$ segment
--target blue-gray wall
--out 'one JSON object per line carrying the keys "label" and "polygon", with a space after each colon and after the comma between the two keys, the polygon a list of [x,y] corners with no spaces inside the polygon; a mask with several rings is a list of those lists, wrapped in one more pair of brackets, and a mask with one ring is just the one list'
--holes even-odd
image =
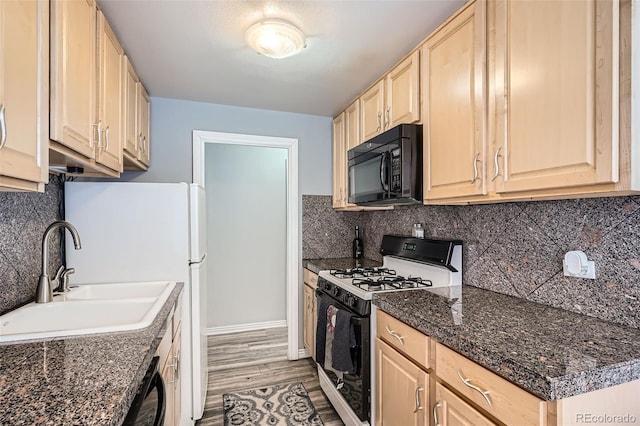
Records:
{"label": "blue-gray wall", "polygon": [[332,118],[326,117],[238,107],[163,98],[151,97],[151,169],[146,172],[125,172],[120,180],[147,182],[192,182],[192,131],[197,130],[279,137],[297,138],[299,142],[299,194],[331,194],[331,162]]}

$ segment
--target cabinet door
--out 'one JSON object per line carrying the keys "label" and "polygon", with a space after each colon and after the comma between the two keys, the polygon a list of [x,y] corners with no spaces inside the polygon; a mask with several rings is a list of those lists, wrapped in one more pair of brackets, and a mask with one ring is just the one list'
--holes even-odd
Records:
{"label": "cabinet door", "polygon": [[138,113],[138,127],[139,149],[138,160],[144,165],[148,167],[150,164],[150,99],[142,83],[138,82],[137,85]]}
{"label": "cabinet door", "polygon": [[428,401],[428,374],[422,370],[380,339],[376,337],[376,426],[395,426],[399,425],[408,426],[416,425],[429,426],[429,411],[426,405]]}
{"label": "cabinet door", "polygon": [[359,100],[360,104],[360,121],[361,143],[377,135],[383,131],[383,123],[384,93],[384,80],[381,80],[361,96]]}
{"label": "cabinet door", "polygon": [[49,6],[48,2],[16,1],[1,1],[0,6],[0,187],[21,190],[44,190],[43,184],[48,181],[48,64]]}
{"label": "cabinet door", "polygon": [[477,0],[426,41],[422,49],[423,67],[423,94],[425,111],[423,115],[424,167],[424,198],[430,200],[480,194],[486,193],[485,174],[485,87],[486,63],[485,58],[486,2]]}
{"label": "cabinet door", "polygon": [[96,74],[95,61],[96,29],[96,5],[94,0],[75,0],[71,1],[51,1],[51,8],[51,95],[50,138],[91,160],[95,158],[94,142],[96,133]]}
{"label": "cabinet door", "polygon": [[333,156],[332,160],[333,164],[333,207],[338,208],[345,207],[347,196],[346,185],[347,163],[345,145],[345,114],[344,112],[333,118]]}
{"label": "cabinet door", "polygon": [[181,388],[180,365],[182,361],[181,354],[181,327],[177,327],[177,331],[173,341],[173,353],[174,359],[173,363],[174,367],[174,378],[173,389],[174,394],[173,405],[173,425],[180,425],[181,411]]}
{"label": "cabinet door", "polygon": [[447,389],[439,383],[436,383],[436,401],[433,408],[434,418],[434,424],[442,426],[447,426],[451,425],[460,426],[489,426],[496,425],[480,413],[470,405]]}
{"label": "cabinet door", "polygon": [[124,82],[125,110],[124,117],[125,137],[123,151],[134,159],[137,159],[139,149],[138,145],[137,128],[138,103],[137,96],[137,84],[139,80],[137,75],[132,65],[129,61],[126,54],[124,58],[125,76]]}
{"label": "cabinet door", "polygon": [[511,1],[497,0],[496,5],[496,93],[497,123],[496,140],[502,156],[502,177],[497,182],[496,192],[505,192],[576,186],[598,183],[614,182],[618,181],[618,130],[617,126],[618,88],[618,2],[606,0],[562,1]]}
{"label": "cabinet door", "polygon": [[164,426],[174,426],[179,423],[175,423],[175,405],[174,403],[176,394],[174,385],[175,383],[175,369],[174,369],[172,356],[169,356],[165,364],[161,374],[165,383],[165,394],[166,398],[165,403],[165,411]]}
{"label": "cabinet door", "polygon": [[358,100],[355,100],[345,111],[345,150],[347,151],[361,143],[360,134],[360,104]]}
{"label": "cabinet door", "polygon": [[123,50],[103,15],[99,10],[98,15],[98,68],[99,72],[98,79],[98,139],[96,161],[116,171],[122,171],[122,150],[124,130],[123,125],[123,109],[124,104],[123,93]]}
{"label": "cabinet door", "polygon": [[315,347],[313,342],[313,338],[315,331],[313,327],[314,323],[314,303],[315,295],[313,290],[310,286],[305,284],[304,287],[304,315],[303,340],[304,346],[311,355],[314,360],[315,358]]}
{"label": "cabinet door", "polygon": [[384,115],[384,131],[402,123],[412,123],[420,120],[420,98],[419,59],[420,55],[419,51],[416,51],[389,72],[385,78],[386,93]]}

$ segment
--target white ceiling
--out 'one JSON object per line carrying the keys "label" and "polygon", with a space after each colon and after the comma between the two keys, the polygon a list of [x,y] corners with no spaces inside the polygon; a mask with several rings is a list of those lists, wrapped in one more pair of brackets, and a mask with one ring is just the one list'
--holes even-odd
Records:
{"label": "white ceiling", "polygon": [[[461,0],[308,0],[283,1],[247,0],[97,0],[151,96],[171,98],[325,116],[334,116],[414,47],[465,2]],[[244,33],[249,26],[266,16],[288,19],[307,35],[307,48],[299,55],[283,59],[273,59],[257,54],[245,44]]]}

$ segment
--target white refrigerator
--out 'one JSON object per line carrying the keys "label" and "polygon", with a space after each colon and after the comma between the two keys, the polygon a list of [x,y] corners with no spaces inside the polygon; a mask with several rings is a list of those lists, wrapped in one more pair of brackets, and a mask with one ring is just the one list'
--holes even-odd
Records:
{"label": "white refrigerator", "polygon": [[181,388],[182,408],[181,425],[189,425],[202,417],[207,388],[206,289],[206,206],[204,189],[196,184],[178,183],[124,183],[65,182],[65,219],[76,227],[82,242],[82,250],[74,250],[69,238],[66,243],[66,265],[75,269],[75,274],[70,276],[70,284],[108,283],[146,281],[176,281],[185,283],[182,298]]}

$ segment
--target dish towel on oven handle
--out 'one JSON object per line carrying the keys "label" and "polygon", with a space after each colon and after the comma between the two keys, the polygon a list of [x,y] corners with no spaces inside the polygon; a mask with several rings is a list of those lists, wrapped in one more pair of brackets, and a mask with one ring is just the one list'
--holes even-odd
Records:
{"label": "dish towel on oven handle", "polygon": [[333,352],[335,333],[336,318],[338,310],[335,306],[329,305],[326,312],[326,327],[325,346],[324,369],[334,372],[339,379],[343,379],[343,372],[333,367]]}
{"label": "dish towel on oven handle", "polygon": [[322,366],[324,366],[326,345],[325,342],[326,338],[327,320],[327,310],[330,305],[328,301],[323,298],[318,298],[317,324],[316,331],[316,346],[315,350],[316,354],[316,362]]}
{"label": "dish towel on oven handle", "polygon": [[350,312],[341,309],[337,309],[332,348],[332,368],[346,373],[354,370],[354,367],[351,354],[351,348],[356,347],[356,340],[354,328],[351,321],[353,316]]}

